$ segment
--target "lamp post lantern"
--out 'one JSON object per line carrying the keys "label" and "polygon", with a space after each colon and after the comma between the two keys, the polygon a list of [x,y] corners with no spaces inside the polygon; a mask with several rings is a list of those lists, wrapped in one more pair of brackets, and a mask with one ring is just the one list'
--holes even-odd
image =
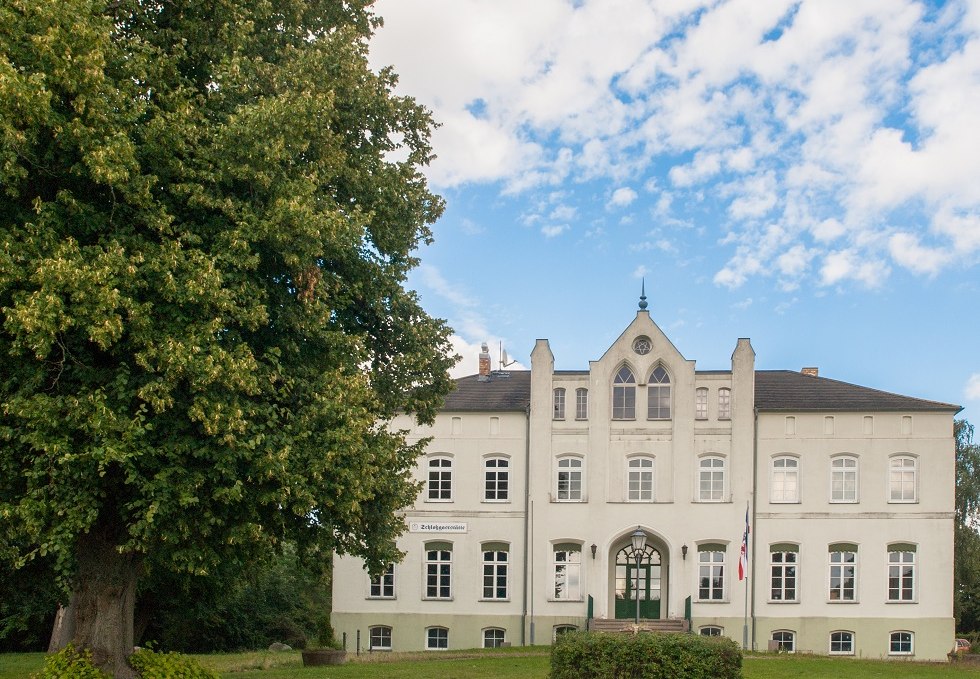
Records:
{"label": "lamp post lantern", "polygon": [[635,622],[638,627],[640,619],[640,565],[643,553],[646,543],[646,536],[639,526],[635,532],[631,535],[632,546],[636,562],[636,585],[634,590],[634,594],[636,601],[636,607]]}

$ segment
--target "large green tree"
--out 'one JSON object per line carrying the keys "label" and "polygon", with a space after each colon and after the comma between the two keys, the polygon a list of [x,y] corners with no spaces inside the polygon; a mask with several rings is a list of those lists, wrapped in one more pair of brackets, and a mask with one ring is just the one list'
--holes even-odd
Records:
{"label": "large green tree", "polygon": [[954,432],[956,455],[956,518],[954,538],[954,611],[958,630],[962,632],[980,632],[980,532],[980,445],[973,441],[974,427],[965,420],[955,420]]}
{"label": "large green tree", "polygon": [[414,498],[411,470],[421,448],[384,424],[400,410],[429,422],[450,386],[448,327],[427,315],[403,283],[443,206],[419,171],[431,158],[429,113],[411,99],[393,95],[394,73],[370,71],[366,42],[378,23],[365,0],[47,0],[4,0],[0,5],[0,513],[0,551],[22,563],[40,555],[54,560],[72,588],[69,626],[76,644],[91,649],[99,666],[128,677],[137,579],[149,567],[204,573],[229,560],[244,562],[289,540],[304,554],[352,553],[376,569],[397,556],[393,538],[403,527],[395,512]]}

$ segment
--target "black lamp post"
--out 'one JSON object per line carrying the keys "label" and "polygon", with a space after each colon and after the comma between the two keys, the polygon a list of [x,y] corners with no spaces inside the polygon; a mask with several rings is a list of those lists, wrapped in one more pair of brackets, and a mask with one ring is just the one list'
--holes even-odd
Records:
{"label": "black lamp post", "polygon": [[636,531],[631,535],[631,540],[636,562],[636,586],[634,591],[634,595],[636,599],[636,611],[635,622],[638,627],[640,619],[640,564],[646,543],[646,535],[638,526]]}

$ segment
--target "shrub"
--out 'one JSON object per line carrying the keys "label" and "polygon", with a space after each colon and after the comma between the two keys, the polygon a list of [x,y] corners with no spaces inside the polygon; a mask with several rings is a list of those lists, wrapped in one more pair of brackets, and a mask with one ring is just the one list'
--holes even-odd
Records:
{"label": "shrub", "polygon": [[559,637],[552,648],[550,679],[620,679],[626,677],[640,679],[741,679],[742,654],[738,646],[730,639],[717,637],[712,638],[686,634],[668,634],[642,633],[633,635],[581,632],[572,632]]}
{"label": "shrub", "polygon": [[82,652],[77,652],[71,644],[56,654],[47,655],[42,671],[31,675],[31,679],[111,679],[109,676],[94,666],[90,652],[86,649]]}
{"label": "shrub", "polygon": [[175,652],[165,653],[156,652],[146,649],[141,649],[129,657],[130,664],[139,672],[142,679],[220,679],[217,674],[202,667],[196,659]]}

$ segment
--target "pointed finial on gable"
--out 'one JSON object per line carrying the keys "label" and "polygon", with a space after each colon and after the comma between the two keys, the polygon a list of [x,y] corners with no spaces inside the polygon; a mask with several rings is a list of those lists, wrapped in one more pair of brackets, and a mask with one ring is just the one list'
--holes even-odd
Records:
{"label": "pointed finial on gable", "polygon": [[648,305],[645,294],[645,279],[641,279],[641,294],[639,304],[639,310],[646,310]]}

